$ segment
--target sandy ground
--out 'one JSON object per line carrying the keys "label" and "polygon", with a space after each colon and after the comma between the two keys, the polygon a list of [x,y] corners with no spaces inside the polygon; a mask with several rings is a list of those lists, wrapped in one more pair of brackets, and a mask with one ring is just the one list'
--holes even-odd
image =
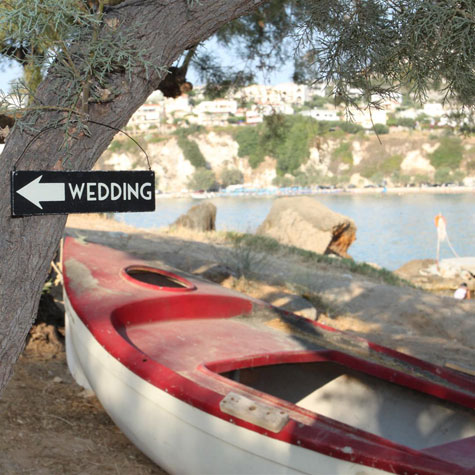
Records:
{"label": "sandy ground", "polygon": [[[475,372],[475,300],[462,302],[408,287],[396,287],[323,264],[310,264],[294,256],[273,257],[250,253],[247,249],[225,245],[217,234],[198,234],[190,232],[143,231],[93,215],[69,217],[67,230],[68,234],[121,249],[161,266],[177,268],[188,273],[210,276],[221,283],[270,302],[294,302],[301,312],[317,309],[318,321],[365,337],[371,340],[441,365],[452,364]],[[43,334],[34,336],[15,369],[15,373],[0,401],[0,474],[97,474],[101,473],[128,474],[165,473],[137,450],[115,426],[94,396],[86,392],[73,381],[68,371],[63,347],[52,337]],[[244,273],[248,278],[237,278]]]}

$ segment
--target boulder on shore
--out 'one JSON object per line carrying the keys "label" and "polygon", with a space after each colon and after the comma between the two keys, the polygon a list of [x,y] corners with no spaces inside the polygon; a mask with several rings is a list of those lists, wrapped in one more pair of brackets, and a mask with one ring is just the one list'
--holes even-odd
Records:
{"label": "boulder on shore", "polygon": [[216,206],[210,202],[204,202],[206,203],[201,203],[190,208],[187,213],[182,215],[174,222],[172,226],[184,227],[201,231],[214,231],[215,229],[216,214],[217,210]]}
{"label": "boulder on shore", "polygon": [[394,272],[398,276],[409,281],[417,287],[434,292],[439,292],[443,294],[450,294],[459,286],[461,282],[465,282],[471,291],[475,291],[475,276],[468,270],[463,268],[463,263],[460,267],[452,263],[452,259],[447,259],[443,260],[438,263],[435,259],[416,259],[406,263]]}
{"label": "boulder on shore", "polygon": [[269,236],[277,240],[282,244],[294,246],[321,254],[335,254],[342,257],[350,257],[347,250],[356,238],[356,226],[353,220],[341,214],[334,212],[313,198],[305,197],[289,197],[276,199],[267,217],[257,230],[257,234]]}

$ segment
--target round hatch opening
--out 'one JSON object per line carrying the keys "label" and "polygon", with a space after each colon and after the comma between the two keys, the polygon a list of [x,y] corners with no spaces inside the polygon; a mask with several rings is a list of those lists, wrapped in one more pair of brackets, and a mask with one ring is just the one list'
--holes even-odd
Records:
{"label": "round hatch opening", "polygon": [[130,280],[148,287],[157,288],[165,290],[181,291],[192,290],[196,288],[192,283],[181,277],[172,273],[159,269],[143,266],[130,266],[124,270],[125,276]]}

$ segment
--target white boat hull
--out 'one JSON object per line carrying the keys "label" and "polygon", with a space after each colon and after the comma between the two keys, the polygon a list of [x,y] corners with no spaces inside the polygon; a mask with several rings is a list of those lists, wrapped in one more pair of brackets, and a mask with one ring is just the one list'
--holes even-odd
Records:
{"label": "white boat hull", "polygon": [[97,341],[74,311],[65,294],[66,316],[66,342],[68,366],[76,381],[82,386],[93,390],[109,415],[131,441],[143,452],[161,467],[171,473],[192,474],[293,474],[299,473],[316,474],[352,474],[365,475],[387,473],[381,470],[335,458],[272,438],[235,425],[187,404],[140,378],[107,352]]}

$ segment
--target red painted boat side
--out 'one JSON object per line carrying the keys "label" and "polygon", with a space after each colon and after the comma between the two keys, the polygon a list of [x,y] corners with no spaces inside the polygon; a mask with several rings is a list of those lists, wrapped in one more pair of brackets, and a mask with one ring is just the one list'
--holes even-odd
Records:
{"label": "red painted boat side", "polygon": [[[444,379],[451,384],[447,386],[426,380],[335,350],[303,351],[294,338],[284,338],[277,333],[246,324],[244,319],[230,319],[249,312],[263,303],[214,284],[169,273],[183,284],[182,288],[167,289],[134,280],[123,270],[131,266],[144,267],[148,264],[117,250],[66,238],[63,251],[65,289],[73,308],[100,344],[113,356],[133,372],[158,388],[212,415],[273,438],[323,453],[330,456],[396,473],[440,474],[473,473],[470,466],[475,464],[475,438],[441,447],[437,450],[427,449],[418,451],[323,416],[223,377],[219,374],[231,370],[280,363],[329,361],[471,408],[475,408],[475,379],[362,340],[372,349]],[[286,410],[291,419],[279,433],[272,433],[262,428],[224,413],[220,410],[220,402],[231,390]],[[316,328],[337,331],[314,322],[307,322]],[[351,446],[351,453],[344,449]]]}

